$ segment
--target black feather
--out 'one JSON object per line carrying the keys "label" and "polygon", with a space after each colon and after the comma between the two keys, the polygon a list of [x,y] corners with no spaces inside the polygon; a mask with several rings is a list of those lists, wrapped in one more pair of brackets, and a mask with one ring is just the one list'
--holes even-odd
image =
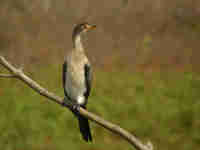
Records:
{"label": "black feather", "polygon": [[84,67],[85,73],[85,80],[86,90],[84,94],[84,95],[87,100],[90,94],[91,89],[92,75],[91,67],[87,64],[86,63]]}
{"label": "black feather", "polygon": [[92,142],[92,137],[90,128],[88,119],[83,116],[79,114],[77,114],[79,124],[79,128],[82,136],[84,140],[88,142],[88,141]]}
{"label": "black feather", "polygon": [[65,85],[66,83],[66,78],[67,68],[67,64],[68,63],[64,62],[63,66],[62,70],[63,68],[62,72],[63,86],[65,94],[66,95]]}

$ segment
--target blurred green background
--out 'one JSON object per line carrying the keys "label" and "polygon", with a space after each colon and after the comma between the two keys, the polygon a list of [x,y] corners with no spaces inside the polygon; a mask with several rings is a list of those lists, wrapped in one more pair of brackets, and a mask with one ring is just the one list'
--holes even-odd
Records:
{"label": "blurred green background", "polygon": [[[170,150],[176,149],[185,150],[198,149],[200,145],[200,91],[199,60],[200,20],[200,0],[176,0],[172,1],[160,0],[110,0],[94,1],[52,0],[0,0],[0,53],[18,67],[23,67],[25,73],[49,90],[60,96],[64,96],[61,77],[62,65],[65,53],[72,48],[71,35],[74,24],[86,21],[97,24],[97,30],[89,33],[83,40],[86,48],[86,52],[92,64],[94,72],[93,88],[88,105],[89,110],[123,127],[145,142],[149,140],[154,144],[155,149]],[[29,88],[20,81],[2,78],[0,82],[0,149],[9,150],[52,150],[77,149],[98,150],[111,149],[116,150],[133,148],[126,141],[95,124],[91,123],[94,142],[89,144],[85,143],[81,138],[78,128],[77,122],[71,112],[45,99]],[[1,66],[0,73],[6,72]]]}

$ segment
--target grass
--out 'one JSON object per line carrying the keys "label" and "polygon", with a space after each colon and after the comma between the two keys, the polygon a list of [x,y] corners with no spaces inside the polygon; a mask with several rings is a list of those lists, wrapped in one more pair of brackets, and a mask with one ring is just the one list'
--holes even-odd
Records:
{"label": "grass", "polygon": [[[96,70],[94,78],[93,87],[88,106],[89,110],[117,124],[135,134],[144,141],[151,140],[157,149],[167,150],[170,149],[182,149],[180,150],[197,149],[200,145],[200,121],[199,117],[200,111],[200,77],[196,74],[188,72],[177,73],[173,72],[156,72],[152,73],[130,72],[122,72],[118,71],[110,72],[105,72],[101,70]],[[1,99],[0,104],[0,149],[9,150],[24,150],[22,149],[38,150],[91,149],[97,150],[110,149],[116,150],[125,149],[132,149],[132,147],[118,136],[114,135],[106,130],[93,123],[91,123],[94,140],[93,144],[87,144],[81,139],[75,118],[70,112],[51,102],[40,96],[21,82],[13,79],[0,79],[0,95]],[[33,72],[27,74],[46,88],[63,97],[63,92],[61,78],[61,69],[56,66],[51,66],[47,67],[36,67]]]}

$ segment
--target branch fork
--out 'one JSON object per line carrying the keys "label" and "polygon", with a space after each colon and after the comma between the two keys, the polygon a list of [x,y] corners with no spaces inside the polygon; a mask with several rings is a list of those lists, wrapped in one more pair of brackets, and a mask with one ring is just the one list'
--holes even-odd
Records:
{"label": "branch fork", "polygon": [[[10,73],[11,74],[0,74],[0,77],[5,78],[15,78],[19,79],[35,91],[41,95],[47,98],[47,99],[55,102],[61,106],[65,107],[69,109],[70,109],[70,107],[66,105],[63,105],[63,98],[60,97],[48,91],[33,80],[24,74],[22,69],[20,68],[18,69],[16,68],[11,64],[2,56],[0,56],[0,64],[7,69]],[[86,117],[90,120],[98,124],[114,133],[119,135],[128,142],[137,150],[153,150],[153,144],[149,141],[148,140],[147,144],[143,144],[140,140],[130,133],[124,129],[119,126],[112,123],[82,108],[80,108],[79,111],[80,114]]]}

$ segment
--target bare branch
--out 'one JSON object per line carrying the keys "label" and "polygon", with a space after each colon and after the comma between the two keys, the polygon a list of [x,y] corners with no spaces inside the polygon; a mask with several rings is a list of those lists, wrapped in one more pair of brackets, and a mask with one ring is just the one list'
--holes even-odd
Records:
{"label": "bare branch", "polygon": [[0,78],[15,78],[16,76],[15,75],[7,74],[0,74]]}
{"label": "bare branch", "polygon": [[[149,144],[146,145],[144,144],[138,139],[133,135],[127,131],[121,128],[121,127],[110,122],[105,120],[102,118],[82,108],[81,107],[79,113],[84,116],[100,125],[109,130],[119,135],[127,141],[138,150],[153,150],[153,145],[149,146]],[[22,81],[30,87],[41,95],[48,98],[48,99],[53,101],[62,106],[69,108],[68,106],[64,106],[63,103],[63,99],[60,97],[55,95],[55,94],[48,91],[30,78],[23,73],[22,70],[18,69],[17,69],[7,61],[4,57],[0,56],[0,64],[2,65],[14,75],[12,76],[14,76]]]}

